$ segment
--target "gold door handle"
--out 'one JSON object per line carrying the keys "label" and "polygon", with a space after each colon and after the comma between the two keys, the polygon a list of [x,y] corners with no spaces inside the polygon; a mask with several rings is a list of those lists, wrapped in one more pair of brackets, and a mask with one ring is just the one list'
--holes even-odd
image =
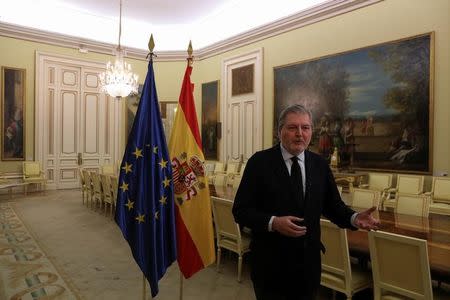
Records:
{"label": "gold door handle", "polygon": [[80,167],[83,163],[82,154],[82,153],[78,153],[78,157],[77,162]]}

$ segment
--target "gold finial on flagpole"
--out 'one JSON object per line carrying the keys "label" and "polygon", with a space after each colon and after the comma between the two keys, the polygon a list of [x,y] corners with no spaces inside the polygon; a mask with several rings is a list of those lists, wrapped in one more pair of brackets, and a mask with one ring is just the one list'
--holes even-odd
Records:
{"label": "gold finial on flagpole", "polygon": [[153,53],[153,52],[155,45],[153,37],[153,35],[152,33],[148,43],[148,48],[150,52],[149,52],[146,57],[147,59],[150,55],[150,60],[152,60],[154,55],[156,58],[157,56],[157,55]]}
{"label": "gold finial on flagpole", "polygon": [[188,55],[187,61],[188,59],[188,64],[191,66],[193,63],[193,49],[191,40],[190,40],[187,51]]}

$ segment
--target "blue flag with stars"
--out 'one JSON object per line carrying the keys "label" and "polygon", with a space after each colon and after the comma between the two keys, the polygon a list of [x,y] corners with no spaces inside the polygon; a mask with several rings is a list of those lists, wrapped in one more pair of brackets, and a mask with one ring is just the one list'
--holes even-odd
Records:
{"label": "blue flag with stars", "polygon": [[167,269],[176,259],[176,238],[173,193],[172,170],[160,114],[154,77],[153,63],[150,59],[147,74],[135,119],[128,140],[120,171],[118,192],[115,219],[130,247],[134,258],[150,284],[152,297],[156,296],[158,292],[158,282],[164,275]]}

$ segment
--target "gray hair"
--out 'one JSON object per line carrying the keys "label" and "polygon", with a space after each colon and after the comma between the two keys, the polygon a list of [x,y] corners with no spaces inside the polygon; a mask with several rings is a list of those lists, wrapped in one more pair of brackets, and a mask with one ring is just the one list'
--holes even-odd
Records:
{"label": "gray hair", "polygon": [[278,120],[278,135],[281,131],[281,130],[285,124],[286,120],[286,117],[289,113],[306,114],[308,115],[311,121],[311,125],[312,127],[313,123],[312,113],[302,105],[300,104],[293,104],[283,109],[280,114]]}

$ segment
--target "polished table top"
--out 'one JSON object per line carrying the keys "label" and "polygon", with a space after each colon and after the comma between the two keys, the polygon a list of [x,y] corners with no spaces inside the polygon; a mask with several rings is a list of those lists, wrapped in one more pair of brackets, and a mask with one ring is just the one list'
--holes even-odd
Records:
{"label": "polished table top", "polygon": [[[378,230],[427,240],[428,246],[428,251],[431,275],[435,279],[439,279],[450,283],[450,216],[434,214],[429,214],[429,218],[409,215],[397,214],[391,211],[378,211],[375,216],[380,220],[381,224]],[[361,230],[353,231],[347,229],[349,248],[351,253],[369,257],[369,245],[367,231]]]}
{"label": "polished table top", "polygon": [[[430,214],[428,218],[408,215],[397,214],[391,211],[377,211],[375,217],[379,219],[381,223],[379,230],[427,240],[428,244],[428,251],[431,274],[433,278],[445,281],[450,283],[450,216],[434,214]],[[367,231],[361,230],[353,231],[347,229],[350,253],[359,255],[369,257],[369,251]],[[210,192],[211,196],[232,200],[234,200],[236,189],[229,187],[215,187],[210,184]],[[357,211],[361,209],[353,208]]]}

